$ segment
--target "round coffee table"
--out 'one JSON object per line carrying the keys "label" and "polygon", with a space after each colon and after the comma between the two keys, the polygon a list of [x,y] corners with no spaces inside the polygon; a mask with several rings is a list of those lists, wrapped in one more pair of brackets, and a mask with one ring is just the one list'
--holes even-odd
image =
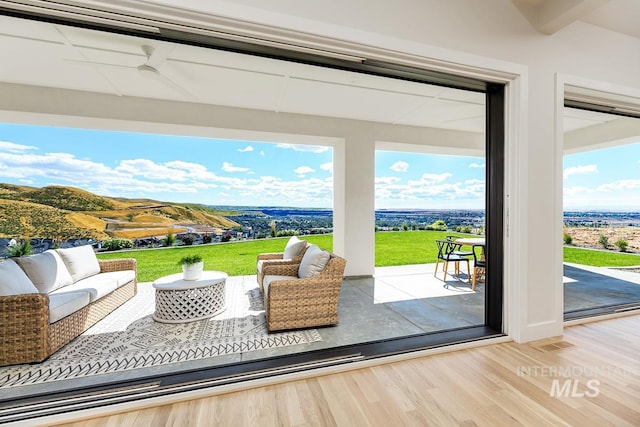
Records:
{"label": "round coffee table", "polygon": [[204,271],[198,280],[183,280],[183,274],[179,273],[159,278],[152,284],[156,291],[156,310],[153,316],[154,320],[165,323],[182,323],[202,320],[216,315],[226,310],[225,289],[227,274],[219,271]]}

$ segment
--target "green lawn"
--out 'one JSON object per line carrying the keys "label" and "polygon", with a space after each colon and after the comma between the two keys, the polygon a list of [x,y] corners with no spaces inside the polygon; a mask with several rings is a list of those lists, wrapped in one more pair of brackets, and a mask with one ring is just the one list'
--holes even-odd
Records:
{"label": "green lawn", "polygon": [[564,262],[600,267],[615,267],[636,266],[640,265],[640,255],[636,254],[632,254],[609,251],[584,249],[569,247],[564,247]]}
{"label": "green lawn", "polygon": [[[101,259],[108,259],[128,257],[138,259],[138,280],[142,282],[151,281],[165,275],[181,272],[181,266],[176,263],[182,256],[197,253],[201,255],[205,263],[205,269],[226,271],[230,276],[254,274],[256,258],[259,253],[274,252],[282,252],[288,238],[251,240],[244,242],[142,250],[102,253],[97,256]],[[437,249],[434,241],[447,235],[468,236],[460,233],[429,231],[407,231],[405,232],[383,232],[375,233],[375,266],[386,266],[428,263],[435,262]],[[625,266],[640,265],[640,255],[626,254],[610,251],[602,251],[565,247],[564,252],[564,261],[572,263],[594,266]],[[325,249],[332,250],[332,235],[304,236],[304,239]]]}

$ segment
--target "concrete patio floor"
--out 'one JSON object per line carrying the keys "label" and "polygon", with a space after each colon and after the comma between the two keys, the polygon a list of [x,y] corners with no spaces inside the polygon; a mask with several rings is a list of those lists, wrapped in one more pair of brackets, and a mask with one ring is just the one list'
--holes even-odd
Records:
{"label": "concrete patio floor", "polygon": [[[97,381],[104,383],[132,380],[152,376],[229,364],[308,351],[369,342],[463,327],[482,325],[484,321],[484,305],[485,283],[478,283],[475,291],[471,290],[465,273],[459,278],[448,276],[447,281],[443,283],[441,269],[434,278],[435,263],[376,268],[374,278],[345,279],[342,287],[339,308],[340,321],[338,325],[318,328],[322,341],[294,346],[248,352],[157,367],[140,369],[76,380],[60,381],[34,386],[19,387],[11,391],[12,396],[27,396],[31,393],[53,392],[85,386],[95,386]],[[640,301],[640,273],[604,268],[595,268],[566,264],[564,270],[565,312],[615,304],[627,304]],[[244,283],[253,285],[256,281],[255,275],[229,277],[227,284],[232,286]]]}

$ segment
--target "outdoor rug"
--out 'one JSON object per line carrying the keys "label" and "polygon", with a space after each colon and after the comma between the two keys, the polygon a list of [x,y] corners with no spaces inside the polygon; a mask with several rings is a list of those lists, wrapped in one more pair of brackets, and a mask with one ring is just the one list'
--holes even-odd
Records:
{"label": "outdoor rug", "polygon": [[321,337],[316,329],[311,329],[279,333],[268,333],[261,293],[255,282],[250,280],[233,282],[228,281],[226,288],[227,310],[210,319],[194,322],[175,324],[160,323],[153,320],[152,315],[155,309],[155,292],[150,283],[139,284],[137,295],[115,311],[40,364],[0,367],[0,389],[53,381],[73,379],[96,375],[197,360],[219,356],[321,341]]}

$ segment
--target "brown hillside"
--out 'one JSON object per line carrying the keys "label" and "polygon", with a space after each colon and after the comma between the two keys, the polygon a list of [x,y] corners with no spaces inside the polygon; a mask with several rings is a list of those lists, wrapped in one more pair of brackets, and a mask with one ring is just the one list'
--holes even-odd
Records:
{"label": "brown hillside", "polygon": [[74,217],[74,213],[35,203],[0,199],[0,235],[4,237],[33,237],[50,238],[58,240],[64,240],[76,237],[84,237],[98,239],[104,239],[108,237],[104,230],[104,225],[101,227],[94,224],[88,227],[82,224],[80,220]]}
{"label": "brown hillside", "polygon": [[0,200],[4,207],[0,212],[0,232],[2,236],[21,237],[27,236],[56,238],[87,237],[105,239],[111,236],[120,237],[147,237],[165,234],[169,232],[178,233],[184,231],[186,226],[200,226],[226,229],[239,225],[218,212],[203,205],[187,204],[174,204],[147,199],[131,199],[103,197],[86,191],[71,187],[53,186],[39,188],[0,183]]}

